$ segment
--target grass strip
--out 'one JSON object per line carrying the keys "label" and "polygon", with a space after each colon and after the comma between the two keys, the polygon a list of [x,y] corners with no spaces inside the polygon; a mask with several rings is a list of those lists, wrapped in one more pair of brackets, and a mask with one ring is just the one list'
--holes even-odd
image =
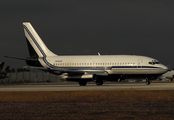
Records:
{"label": "grass strip", "polygon": [[75,103],[82,102],[92,103],[105,101],[116,102],[139,102],[137,101],[146,102],[169,101],[174,101],[174,90],[165,90],[161,91],[155,90],[130,90],[112,90],[110,91],[13,91],[6,91],[0,92],[0,102],[2,103],[21,102],[71,102]]}

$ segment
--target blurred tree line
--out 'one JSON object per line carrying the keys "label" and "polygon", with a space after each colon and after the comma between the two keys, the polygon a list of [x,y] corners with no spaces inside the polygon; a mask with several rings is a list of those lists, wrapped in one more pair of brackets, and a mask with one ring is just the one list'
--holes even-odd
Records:
{"label": "blurred tree line", "polygon": [[16,68],[18,69],[11,68],[11,70],[10,68],[8,72],[10,73],[21,72],[29,72],[30,70],[31,69],[23,68]]}

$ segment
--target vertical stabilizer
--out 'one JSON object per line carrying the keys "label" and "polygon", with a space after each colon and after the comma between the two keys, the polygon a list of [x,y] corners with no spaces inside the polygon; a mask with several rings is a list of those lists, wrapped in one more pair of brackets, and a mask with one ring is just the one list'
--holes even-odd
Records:
{"label": "vertical stabilizer", "polygon": [[30,56],[31,58],[42,57],[52,56],[56,56],[56,54],[55,54],[48,49],[42,40],[32,26],[29,22],[24,22],[23,24],[25,36],[28,42],[27,41]]}

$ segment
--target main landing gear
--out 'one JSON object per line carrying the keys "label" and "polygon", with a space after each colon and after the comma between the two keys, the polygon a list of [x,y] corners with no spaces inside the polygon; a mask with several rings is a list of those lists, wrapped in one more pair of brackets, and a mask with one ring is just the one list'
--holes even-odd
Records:
{"label": "main landing gear", "polygon": [[148,78],[146,78],[146,85],[150,85],[150,82]]}
{"label": "main landing gear", "polygon": [[[98,85],[103,85],[103,81],[101,80],[99,81],[98,79],[96,82],[96,85],[100,86]],[[82,86],[86,86],[87,82],[82,81],[84,82],[79,82],[79,85]]]}
{"label": "main landing gear", "polygon": [[87,82],[79,82],[79,85],[82,86],[86,86]]}
{"label": "main landing gear", "polygon": [[96,83],[96,85],[103,85],[103,80],[97,80]]}

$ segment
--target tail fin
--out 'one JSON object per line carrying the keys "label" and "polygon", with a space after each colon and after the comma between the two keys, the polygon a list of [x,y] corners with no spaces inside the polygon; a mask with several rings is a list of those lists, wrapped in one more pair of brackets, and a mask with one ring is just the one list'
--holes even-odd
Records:
{"label": "tail fin", "polygon": [[4,63],[3,61],[0,65],[0,73],[2,71],[4,64]]}
{"label": "tail fin", "polygon": [[23,24],[25,36],[27,40],[28,48],[29,50],[30,58],[36,58],[41,57],[52,56],[56,56],[56,54],[55,54],[48,49],[42,40],[32,26],[29,22],[24,22]]}
{"label": "tail fin", "polygon": [[3,75],[6,76],[8,72],[10,67],[8,65],[2,72]]}

